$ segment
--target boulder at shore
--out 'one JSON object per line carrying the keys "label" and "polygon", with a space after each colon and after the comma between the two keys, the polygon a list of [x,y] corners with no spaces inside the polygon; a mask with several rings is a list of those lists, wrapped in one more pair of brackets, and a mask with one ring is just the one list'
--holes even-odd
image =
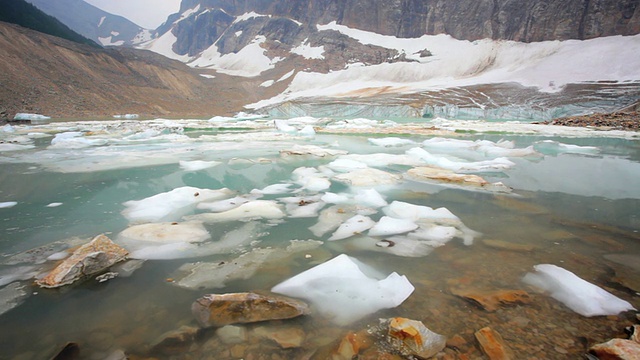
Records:
{"label": "boulder at shore", "polygon": [[125,259],[128,254],[127,250],[115,244],[106,235],[98,235],[90,242],[77,248],[72,255],[62,262],[45,277],[37,281],[37,284],[45,288],[55,288],[70,284],[80,279],[100,272]]}

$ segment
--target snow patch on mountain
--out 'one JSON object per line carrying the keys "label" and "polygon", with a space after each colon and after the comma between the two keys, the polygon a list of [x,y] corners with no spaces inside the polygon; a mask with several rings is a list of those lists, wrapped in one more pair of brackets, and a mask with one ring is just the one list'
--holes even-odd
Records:
{"label": "snow patch on mountain", "polygon": [[213,69],[225,74],[237,76],[250,77],[258,76],[264,71],[274,68],[276,63],[283,59],[279,58],[271,59],[265,55],[266,50],[261,46],[267,39],[263,36],[256,36],[252,42],[237,53],[233,53],[221,55],[215,43],[208,49],[202,52],[199,58],[189,63],[190,66],[195,67]]}
{"label": "snow patch on mountain", "polygon": [[291,48],[291,53],[300,55],[307,59],[324,59],[324,50],[325,52],[324,46],[312,47],[308,42],[308,37],[298,46],[292,49]]}

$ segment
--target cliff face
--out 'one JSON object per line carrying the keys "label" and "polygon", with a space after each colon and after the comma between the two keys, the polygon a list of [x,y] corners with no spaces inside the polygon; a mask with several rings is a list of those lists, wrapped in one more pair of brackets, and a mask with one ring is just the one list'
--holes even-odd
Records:
{"label": "cliff face", "polygon": [[368,0],[274,0],[183,0],[181,12],[199,5],[203,7],[219,8],[234,16],[253,11],[260,13],[291,18],[306,24],[325,23],[333,21],[351,27],[399,37],[418,37],[425,34],[448,34],[459,39],[474,40],[484,38],[513,40],[527,42],[550,40],[583,39],[615,35],[630,35],[640,33],[640,0],[532,0],[528,1],[514,0],[383,0],[372,2]]}

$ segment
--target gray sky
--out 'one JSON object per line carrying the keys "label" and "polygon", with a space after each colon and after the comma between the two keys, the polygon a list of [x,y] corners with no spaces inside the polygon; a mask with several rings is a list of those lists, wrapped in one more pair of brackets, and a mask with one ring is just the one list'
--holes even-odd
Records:
{"label": "gray sky", "polygon": [[163,23],[171,13],[178,12],[181,0],[84,0],[87,2],[105,11],[122,16],[145,28],[154,29]]}

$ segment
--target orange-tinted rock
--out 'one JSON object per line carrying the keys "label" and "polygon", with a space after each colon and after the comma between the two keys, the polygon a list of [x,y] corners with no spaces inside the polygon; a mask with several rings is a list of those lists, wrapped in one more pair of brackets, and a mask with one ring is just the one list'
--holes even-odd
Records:
{"label": "orange-tinted rock", "polygon": [[488,327],[486,327],[479,330],[474,334],[479,343],[484,354],[491,360],[508,360],[513,359],[512,353],[504,341],[499,333]]}
{"label": "orange-tinted rock", "polygon": [[368,349],[373,343],[373,341],[367,332],[364,330],[357,333],[353,332],[349,332],[341,341],[337,348],[332,355],[332,360],[348,360],[353,358],[357,355],[363,350]]}
{"label": "orange-tinted rock", "polygon": [[81,246],[74,251],[72,255],[63,261],[45,277],[37,281],[38,285],[47,288],[55,288],[70,284],[80,279],[100,272],[125,259],[128,254],[127,250],[115,244],[106,235],[98,235],[90,242]]}
{"label": "orange-tinted rock", "polygon": [[619,339],[613,339],[607,342],[595,345],[590,348],[590,352],[598,357],[599,360],[635,360],[640,359],[640,343],[631,340]]}
{"label": "orange-tinted rock", "polygon": [[505,250],[519,252],[528,252],[532,251],[536,249],[536,247],[532,245],[525,244],[511,243],[513,242],[491,239],[483,239],[482,242],[486,246],[500,250]]}
{"label": "orange-tinted rock", "polygon": [[199,324],[204,327],[215,326],[221,326],[239,323],[249,323],[272,320],[287,319],[307,314],[309,312],[309,308],[307,304],[301,301],[280,296],[269,296],[252,293],[232,293],[228,294],[212,294],[206,295],[192,303],[192,312]]}
{"label": "orange-tinted rock", "polygon": [[296,348],[300,347],[304,341],[306,336],[304,331],[300,328],[296,327],[280,327],[276,328],[266,327],[259,327],[254,330],[254,334],[258,336],[276,342],[282,349]]}
{"label": "orange-tinted rock", "polygon": [[520,290],[499,290],[491,291],[472,289],[455,288],[451,290],[452,294],[472,301],[478,304],[488,311],[495,311],[502,305],[529,304],[531,300],[530,296],[526,291]]}
{"label": "orange-tinted rock", "polygon": [[423,323],[419,321],[396,317],[389,320],[389,335],[391,345],[398,351],[406,356],[413,356],[426,359],[433,356],[444,349],[446,345],[446,337],[433,332],[426,327]]}
{"label": "orange-tinted rock", "polygon": [[171,355],[175,355],[183,353],[188,350],[196,339],[199,330],[195,327],[183,326],[178,329],[168,332],[160,336],[160,337],[152,347],[151,352],[152,354]]}

